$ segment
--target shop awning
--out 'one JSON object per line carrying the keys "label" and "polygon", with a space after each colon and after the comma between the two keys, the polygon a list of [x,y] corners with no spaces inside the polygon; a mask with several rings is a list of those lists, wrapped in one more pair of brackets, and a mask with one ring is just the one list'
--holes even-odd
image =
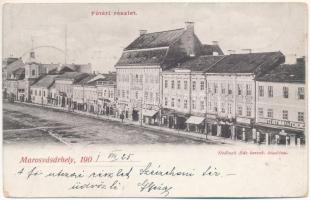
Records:
{"label": "shop awning", "polygon": [[149,117],[153,117],[158,111],[154,110],[142,110],[142,114],[145,116]]}
{"label": "shop awning", "polygon": [[191,116],[191,117],[187,119],[185,123],[192,124],[201,124],[204,120],[204,118],[195,116]]}

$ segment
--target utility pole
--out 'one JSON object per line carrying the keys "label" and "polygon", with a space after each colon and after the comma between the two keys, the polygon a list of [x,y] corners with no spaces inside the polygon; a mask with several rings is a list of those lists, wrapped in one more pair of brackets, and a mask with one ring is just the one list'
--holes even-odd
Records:
{"label": "utility pole", "polygon": [[65,26],[65,64],[67,64],[67,23]]}

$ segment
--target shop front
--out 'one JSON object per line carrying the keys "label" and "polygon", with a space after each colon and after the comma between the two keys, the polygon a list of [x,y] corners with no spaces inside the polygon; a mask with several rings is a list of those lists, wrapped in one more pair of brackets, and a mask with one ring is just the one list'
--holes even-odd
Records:
{"label": "shop front", "polygon": [[186,121],[189,116],[189,114],[183,113],[178,112],[174,110],[166,108],[163,108],[161,111],[161,123],[160,125],[175,129],[182,130],[186,129]]}
{"label": "shop front", "polygon": [[143,109],[142,112],[143,118],[143,122],[144,124],[153,125],[158,125],[158,112],[157,110],[153,110]]}
{"label": "shop front", "polygon": [[186,121],[186,126],[187,124],[186,130],[190,132],[203,133],[205,132],[205,118],[196,116],[190,116]]}
{"label": "shop front", "polygon": [[[255,140],[255,136],[253,136],[253,119],[249,118],[240,117],[236,117],[236,128],[235,133],[236,131],[236,136],[235,136],[237,140],[247,141],[251,141]],[[263,139],[262,137],[261,139]]]}

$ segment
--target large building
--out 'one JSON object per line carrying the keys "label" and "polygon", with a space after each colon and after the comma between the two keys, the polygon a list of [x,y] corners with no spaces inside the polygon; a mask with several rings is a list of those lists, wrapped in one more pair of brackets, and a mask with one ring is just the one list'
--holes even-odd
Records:
{"label": "large building", "polygon": [[259,137],[267,143],[272,144],[289,144],[293,145],[300,144],[305,142],[305,122],[307,118],[306,113],[305,74],[305,63],[304,58],[299,58],[296,64],[289,65],[287,64],[279,65],[273,70],[258,78],[256,84],[256,123],[255,127]]}
{"label": "large building", "polygon": [[218,54],[223,52],[216,45],[203,45],[195,34],[194,31],[194,22],[186,22],[186,27],[178,29],[158,32],[148,33],[144,30],[139,31],[141,35],[125,48],[120,59],[115,66],[117,75],[117,93],[118,103],[120,112],[126,112],[130,118],[136,121],[144,119],[149,123],[158,124],[161,122],[158,112],[161,108],[162,104],[160,95],[162,84],[160,78],[162,72],[170,69],[190,58],[201,55],[210,54]]}

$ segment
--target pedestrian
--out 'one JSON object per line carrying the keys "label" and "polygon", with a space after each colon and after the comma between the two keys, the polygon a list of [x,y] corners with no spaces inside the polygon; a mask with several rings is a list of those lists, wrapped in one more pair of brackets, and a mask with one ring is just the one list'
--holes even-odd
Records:
{"label": "pedestrian", "polygon": [[123,111],[120,115],[120,118],[122,121],[123,124],[124,116]]}

